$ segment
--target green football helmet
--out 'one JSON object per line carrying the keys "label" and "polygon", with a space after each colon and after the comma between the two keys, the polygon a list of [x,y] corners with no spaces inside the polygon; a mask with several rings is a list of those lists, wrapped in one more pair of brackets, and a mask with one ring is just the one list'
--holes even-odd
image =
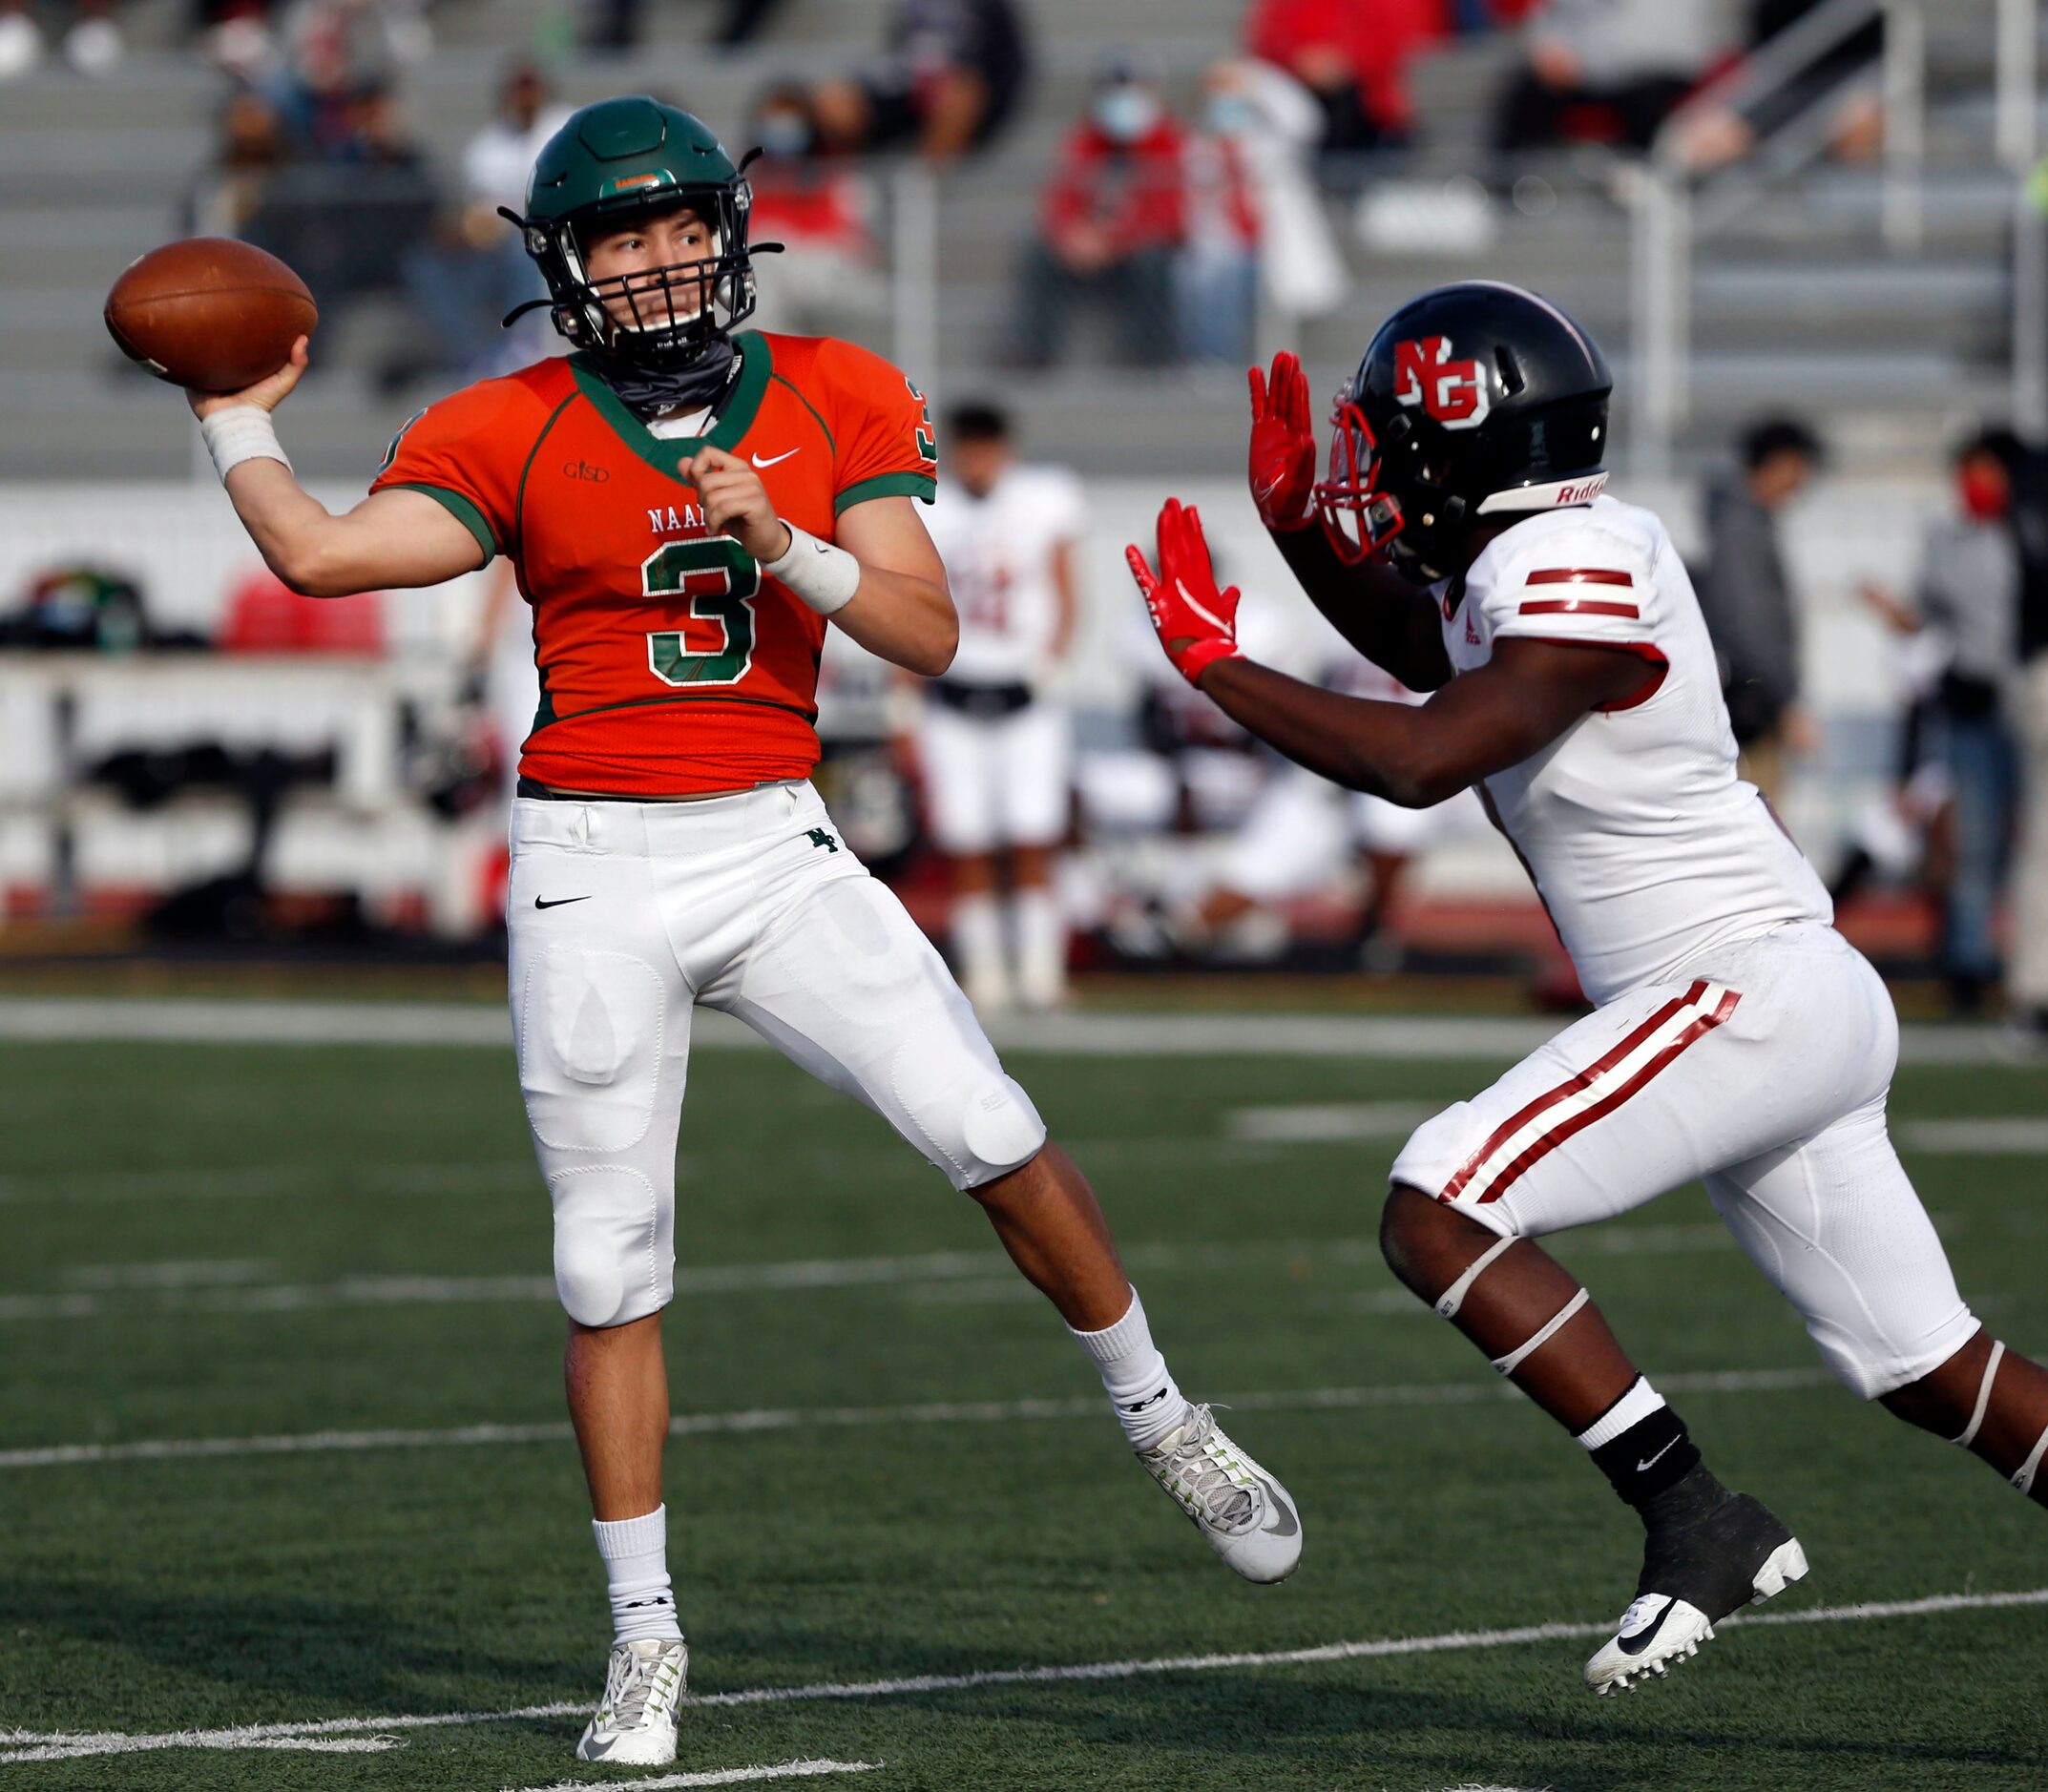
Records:
{"label": "green football helmet", "polygon": [[[779,243],[750,249],[746,236],[752,191],[742,173],[751,155],[736,165],[705,124],[684,111],[643,96],[612,98],[577,110],[542,148],[529,180],[524,218],[506,209],[546,281],[551,298],[519,307],[505,322],[545,304],[561,335],[574,344],[658,365],[685,365],[755,309],[756,296],[750,255],[781,248]],[[712,230],[712,256],[596,282],[588,276],[584,252],[595,232],[631,215],[680,203],[689,205]],[[606,305],[625,297],[635,321],[621,323]]]}

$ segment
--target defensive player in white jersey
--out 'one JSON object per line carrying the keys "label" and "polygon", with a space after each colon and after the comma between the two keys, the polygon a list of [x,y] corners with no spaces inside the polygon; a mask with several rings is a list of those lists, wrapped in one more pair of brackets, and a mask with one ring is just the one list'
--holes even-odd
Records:
{"label": "defensive player in white jersey", "polygon": [[2036,1503],[2048,1503],[2048,1372],[1993,1339],[1971,1313],[1885,1129],[1898,1028],[1884,985],[1835,930],[1826,890],[1755,789],[1740,781],[1711,647],[1685,571],[1657,516],[1602,495],[1610,377],[1597,346],[1555,305],[1515,287],[1472,281],[1426,293],[1382,326],[1339,406],[1327,482],[1316,487],[1306,384],[1289,355],[1253,381],[1252,489],[1264,520],[1312,600],[1359,651],[1431,699],[1418,707],[1351,698],[1301,683],[1241,656],[1233,636],[1237,593],[1217,591],[1197,514],[1170,501],[1160,517],[1157,576],[1135,547],[1129,557],[1168,656],[1230,716],[1299,762],[1343,784],[1419,806],[1473,782],[1532,875],[1597,1009],[1478,1094],[1422,1125],[1394,1163],[1381,1242],[1394,1273],[1581,1443],[1648,1531],[1637,1596],[1584,1675],[1603,1694],[1693,1655],[1720,1619],[1807,1573],[1802,1547],[1771,1511],[1716,1481],[1682,1422],[1623,1352],[1582,1286],[1534,1241],[1543,1235],[1625,1212],[1697,1177],[1751,1260],[1797,1307],[1829,1367],[1856,1393],[1982,1457]]}
{"label": "defensive player in white jersey", "polygon": [[[1055,849],[1067,830],[1072,774],[1068,717],[1042,686],[1072,642],[1077,609],[1075,563],[1086,515],[1079,480],[1061,468],[1017,465],[1008,418],[991,406],[971,403],[952,409],[948,420],[951,476],[941,478],[928,526],[948,573],[959,617],[959,646],[949,673],[928,684],[918,743],[933,837],[953,866],[952,937],[966,992],[979,1011],[1000,1010],[1015,998],[1029,1008],[1053,1008],[1063,996],[1066,942],[1053,886]],[[1009,928],[999,894],[1007,868]],[[1006,948],[1006,930],[1014,944],[1014,968]]]}

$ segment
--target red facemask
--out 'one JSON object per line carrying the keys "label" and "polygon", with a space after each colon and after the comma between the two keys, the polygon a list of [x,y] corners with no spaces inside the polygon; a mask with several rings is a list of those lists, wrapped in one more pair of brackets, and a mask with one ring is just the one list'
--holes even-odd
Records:
{"label": "red facemask", "polygon": [[1992,522],[2003,519],[2008,512],[2010,501],[2009,482],[1998,473],[1977,466],[1965,466],[1958,474],[1957,487],[1962,507],[1969,516],[1978,521]]}
{"label": "red facemask", "polygon": [[1404,521],[1398,501],[1376,489],[1381,458],[1373,433],[1358,406],[1342,399],[1333,415],[1328,477],[1312,489],[1324,531],[1341,562],[1357,565],[1383,552],[1402,531]]}

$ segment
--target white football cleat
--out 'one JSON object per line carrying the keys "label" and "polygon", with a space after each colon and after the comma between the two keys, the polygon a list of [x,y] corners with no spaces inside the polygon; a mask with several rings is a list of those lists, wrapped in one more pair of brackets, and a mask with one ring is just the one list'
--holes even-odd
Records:
{"label": "white football cleat", "polygon": [[1241,1576],[1259,1584],[1285,1580],[1298,1565],[1302,1551],[1301,1526],[1295,1505],[1284,1487],[1221,1430],[1209,1407],[1188,1404],[1181,1425],[1155,1447],[1136,1451],[1141,1464],[1186,1512],[1219,1556]]}
{"label": "white football cleat", "polygon": [[638,1639],[615,1644],[610,1655],[604,1697],[575,1750],[577,1760],[614,1764],[657,1765],[671,1763],[676,1758],[678,1710],[684,1694],[688,1662],[687,1643],[679,1639]]}
{"label": "white football cleat", "polygon": [[1636,1593],[1615,1634],[1584,1666],[1585,1684],[1601,1697],[1627,1690],[1646,1677],[1665,1677],[1671,1665],[1694,1657],[1702,1644],[1714,1638],[1714,1625],[1745,1606],[1774,1597],[1809,1572],[1804,1549],[1784,1524],[1750,1495],[1722,1493],[1716,1506],[1689,1524],[1669,1530],[1653,1530],[1647,1541],[1645,1566]]}

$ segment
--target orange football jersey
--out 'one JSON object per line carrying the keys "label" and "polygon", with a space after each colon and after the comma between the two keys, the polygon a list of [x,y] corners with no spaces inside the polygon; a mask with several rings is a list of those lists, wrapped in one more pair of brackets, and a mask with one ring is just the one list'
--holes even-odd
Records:
{"label": "orange football jersey", "polygon": [[707,532],[694,489],[676,476],[676,465],[705,442],[752,460],[778,515],[826,542],[848,507],[888,494],[933,499],[937,456],[926,401],[889,363],[843,341],[745,332],[735,338],[741,365],[723,413],[705,438],[657,438],[578,356],[557,357],[462,390],[424,410],[395,439],[371,490],[414,489],[441,503],[470,529],[488,557],[509,553],[532,611],[542,699],[519,763],[522,775],[554,787],[631,795],[693,794],[806,777],[817,762],[816,689],[825,621],[772,578],[731,536]]}

